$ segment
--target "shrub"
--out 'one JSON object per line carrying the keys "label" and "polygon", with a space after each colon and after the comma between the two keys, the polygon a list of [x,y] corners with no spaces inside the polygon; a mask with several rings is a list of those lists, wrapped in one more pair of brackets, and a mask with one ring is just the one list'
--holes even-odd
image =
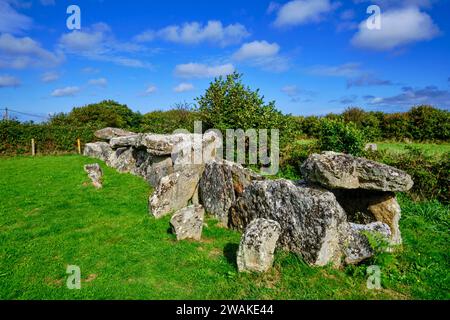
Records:
{"label": "shrub", "polygon": [[354,123],[346,123],[340,120],[332,120],[324,119],[321,124],[320,131],[320,135],[317,144],[318,149],[322,151],[332,151],[350,154],[356,156],[360,156],[364,154],[364,149],[366,141],[366,138],[363,132],[358,129]]}

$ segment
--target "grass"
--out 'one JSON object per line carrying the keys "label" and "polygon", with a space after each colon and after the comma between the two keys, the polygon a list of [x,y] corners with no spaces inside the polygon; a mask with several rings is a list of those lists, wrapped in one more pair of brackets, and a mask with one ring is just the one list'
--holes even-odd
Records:
{"label": "grass", "polygon": [[406,144],[408,143],[390,142],[380,142],[377,143],[379,150],[385,150],[394,153],[404,153],[408,152],[407,146],[414,147],[419,149],[428,155],[437,155],[435,156],[441,155],[445,153],[450,152],[450,144],[446,143],[439,144],[429,143],[414,143]]}
{"label": "grass", "polygon": [[[240,237],[238,233],[217,227],[214,220],[208,219],[201,242],[177,241],[169,231],[169,218],[156,220],[148,214],[147,199],[151,191],[142,179],[126,174],[120,174],[102,164],[105,174],[104,189],[95,191],[90,185],[82,167],[93,160],[78,156],[50,156],[33,158],[21,157],[0,159],[0,299],[449,299],[449,209],[436,202],[416,204],[404,197],[400,198],[404,211],[401,226],[405,243],[402,251],[386,257],[380,254],[375,262],[382,266],[382,290],[367,290],[366,285],[366,266],[348,267],[342,270],[308,267],[299,256],[277,252],[274,268],[265,275],[237,274],[235,257]],[[81,268],[82,290],[70,290],[66,288],[67,265],[77,265]]]}

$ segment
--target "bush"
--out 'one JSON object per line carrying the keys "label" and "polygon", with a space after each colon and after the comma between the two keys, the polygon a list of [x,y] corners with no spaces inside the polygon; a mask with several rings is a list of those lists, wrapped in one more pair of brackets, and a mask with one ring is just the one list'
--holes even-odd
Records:
{"label": "bush", "polygon": [[317,142],[317,146],[320,151],[332,151],[350,154],[356,156],[360,156],[364,154],[364,149],[366,142],[366,138],[363,132],[358,129],[354,123],[346,123],[340,120],[332,120],[324,119],[321,124],[319,138]]}
{"label": "bush", "polygon": [[445,204],[450,204],[450,152],[441,156],[429,156],[421,150],[409,145],[407,153],[391,153],[384,151],[378,151],[367,155],[373,160],[381,162],[403,170],[412,176],[415,185],[409,193],[414,200],[432,200],[436,199]]}
{"label": "bush", "polygon": [[174,109],[167,111],[156,111],[148,113],[143,116],[141,125],[140,130],[142,132],[148,132],[160,134],[170,134],[179,129],[184,129],[190,132],[194,132],[194,122],[200,120],[200,115],[196,111],[182,107],[178,107]]}

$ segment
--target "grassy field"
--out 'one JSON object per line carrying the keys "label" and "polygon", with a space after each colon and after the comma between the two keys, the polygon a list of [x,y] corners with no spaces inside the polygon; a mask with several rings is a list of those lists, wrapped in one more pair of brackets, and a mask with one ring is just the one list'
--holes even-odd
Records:
{"label": "grassy field", "polygon": [[403,153],[407,152],[407,147],[412,147],[417,148],[423,151],[429,155],[440,155],[444,153],[450,152],[450,144],[446,143],[438,144],[428,143],[430,144],[420,143],[411,143],[411,144],[392,142],[380,142],[376,144],[378,144],[379,150],[384,150],[395,153]]}
{"label": "grassy field", "polygon": [[[381,255],[371,262],[381,266],[383,290],[366,290],[366,266],[348,267],[342,270],[309,267],[298,256],[277,252],[274,268],[267,275],[237,274],[235,256],[240,237],[238,233],[216,227],[215,221],[208,219],[201,242],[177,242],[169,230],[169,218],[156,220],[148,214],[147,199],[151,191],[142,179],[125,174],[119,174],[102,164],[105,174],[104,189],[96,191],[89,184],[82,166],[94,160],[78,156],[59,156],[61,157],[11,158],[0,159],[0,299],[450,299],[449,258],[449,208],[434,202],[416,204],[401,195],[400,199],[404,211],[401,226],[405,243],[402,250],[393,255]],[[69,290],[66,286],[66,268],[69,264],[81,267],[82,290]]]}

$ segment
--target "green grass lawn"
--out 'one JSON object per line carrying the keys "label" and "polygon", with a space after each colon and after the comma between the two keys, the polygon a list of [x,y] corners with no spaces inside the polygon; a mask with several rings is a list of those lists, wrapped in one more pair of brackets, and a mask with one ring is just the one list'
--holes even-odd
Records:
{"label": "green grass lawn", "polygon": [[[432,299],[449,299],[450,286],[449,273],[449,209],[435,202],[416,204],[401,196],[401,201],[404,211],[401,226],[405,243],[402,251],[390,256],[379,256],[376,262],[381,265],[383,290],[377,291],[366,289],[366,266],[348,267],[342,270],[327,268],[311,268],[295,255],[278,252],[273,270],[265,274],[237,274],[235,256],[240,237],[238,233],[217,227],[215,221],[208,219],[201,242],[177,242],[169,231],[169,218],[156,220],[148,214],[147,200],[151,190],[141,178],[119,173],[102,165],[105,173],[104,190],[95,190],[89,184],[82,165],[95,161],[79,156],[0,158],[0,299]],[[66,286],[66,268],[69,264],[81,267],[82,290],[69,290]]]}
{"label": "green grass lawn", "polygon": [[450,144],[448,143],[437,144],[429,143],[411,143],[411,144],[395,142],[381,142],[377,143],[380,150],[384,150],[395,153],[407,153],[407,147],[409,146],[413,147],[418,148],[424,152],[429,155],[440,155],[445,153],[450,152]]}

